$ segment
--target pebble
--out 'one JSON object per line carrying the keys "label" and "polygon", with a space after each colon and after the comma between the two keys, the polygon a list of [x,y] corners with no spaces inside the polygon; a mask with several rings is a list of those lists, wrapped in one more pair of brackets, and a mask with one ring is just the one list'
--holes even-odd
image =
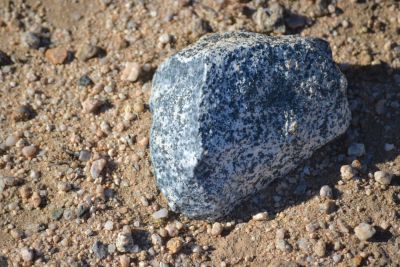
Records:
{"label": "pebble", "polygon": [[217,222],[215,222],[212,226],[211,231],[211,235],[215,236],[219,236],[222,232],[223,231],[223,227],[221,223]]}
{"label": "pebble", "polygon": [[163,33],[165,34],[160,35],[159,39],[159,43],[162,44],[168,44],[171,40],[171,36],[167,33]]}
{"label": "pebble", "polygon": [[20,249],[20,253],[21,257],[22,258],[24,262],[32,262],[34,258],[34,254],[32,250],[26,247],[24,247]]}
{"label": "pebble", "polygon": [[29,145],[31,146],[27,146],[23,147],[22,152],[23,156],[27,158],[31,158],[35,157],[38,151],[37,147],[33,145]]}
{"label": "pebble", "polygon": [[253,19],[257,26],[258,30],[268,33],[271,32],[284,33],[286,30],[284,18],[284,10],[283,6],[275,2],[270,5],[268,9],[266,9],[259,7],[253,15]]}
{"label": "pebble", "polygon": [[252,219],[256,221],[264,221],[268,219],[269,217],[269,216],[268,212],[260,212],[260,213],[253,215]]}
{"label": "pebble", "polygon": [[374,180],[383,185],[390,185],[393,175],[390,173],[383,171],[376,171],[374,174]]}
{"label": "pebble", "polygon": [[49,61],[51,63],[55,65],[63,64],[66,60],[68,56],[68,52],[65,48],[59,47],[55,47],[57,48],[53,48],[46,50],[45,55],[45,56]]}
{"label": "pebble", "polygon": [[153,213],[152,216],[155,220],[166,218],[168,217],[168,210],[165,208],[163,208]]}
{"label": "pebble", "polygon": [[168,224],[165,228],[165,230],[169,233],[167,234],[171,237],[174,237],[178,235],[179,234],[179,230],[177,228],[174,223],[172,223]]}
{"label": "pebble", "polygon": [[56,209],[51,212],[51,216],[53,220],[60,220],[62,218],[64,211],[63,209]]}
{"label": "pebble", "polygon": [[87,150],[81,150],[79,153],[79,160],[85,162],[89,161],[91,157],[91,152]]}
{"label": "pebble", "polygon": [[108,162],[104,159],[100,159],[95,161],[94,161],[91,166],[90,172],[92,177],[95,179],[99,177],[103,171],[107,163]]}
{"label": "pebble", "polygon": [[11,147],[15,145],[19,139],[16,135],[9,135],[6,139],[4,143],[6,147]]}
{"label": "pebble", "polygon": [[138,141],[138,145],[142,148],[146,148],[148,146],[149,142],[149,138],[146,136],[142,138]]}
{"label": "pebble", "polygon": [[82,75],[79,80],[79,82],[78,82],[80,86],[85,87],[89,86],[93,84],[93,82],[88,75]]}
{"label": "pebble", "polygon": [[292,249],[291,245],[285,240],[281,239],[276,239],[275,242],[275,247],[280,250],[284,252],[290,252]]}
{"label": "pebble", "polygon": [[114,225],[113,221],[107,221],[104,225],[104,229],[108,231],[112,231],[114,227]]}
{"label": "pebble", "polygon": [[119,259],[120,263],[120,266],[123,267],[129,267],[130,265],[131,260],[129,256],[125,255],[121,255]]}
{"label": "pebble", "polygon": [[121,80],[126,81],[133,82],[137,81],[139,77],[141,72],[141,68],[139,64],[136,62],[127,62],[126,61],[124,70],[122,72],[121,76]]}
{"label": "pebble", "polygon": [[360,223],[359,225],[354,228],[354,232],[358,239],[362,241],[365,241],[371,238],[376,232],[375,228],[371,225],[366,223]]}
{"label": "pebble", "polygon": [[163,242],[162,237],[159,235],[155,233],[151,235],[151,240],[153,245],[162,246]]}
{"label": "pebble", "polygon": [[88,44],[85,43],[85,44],[80,45],[77,50],[76,56],[79,60],[84,61],[86,61],[96,56],[99,52],[99,48],[96,46]]}
{"label": "pebble", "polygon": [[183,242],[179,239],[181,238],[176,237],[169,240],[166,245],[167,249],[173,254],[174,254],[178,253],[181,249],[183,245]]}
{"label": "pebble", "polygon": [[103,102],[100,100],[91,98],[87,98],[82,104],[83,110],[85,113],[93,113],[97,112],[99,108],[103,105]]}
{"label": "pebble", "polygon": [[33,206],[33,207],[38,208],[39,208],[42,203],[42,199],[39,193],[37,192],[33,192],[30,200]]}
{"label": "pebble", "polygon": [[356,176],[357,172],[351,165],[342,165],[340,169],[341,176],[343,180],[350,180],[354,178]]}
{"label": "pebble", "polygon": [[108,253],[107,246],[100,241],[95,241],[95,242],[92,247],[92,250],[96,257],[100,259],[102,259],[106,258]]}
{"label": "pebble", "polygon": [[116,247],[119,252],[133,252],[134,250],[134,240],[133,242],[132,233],[123,231],[119,233],[118,234],[116,241]]}
{"label": "pebble", "polygon": [[365,146],[363,143],[353,143],[348,147],[347,154],[350,156],[359,157],[365,154],[366,153]]}
{"label": "pebble", "polygon": [[142,113],[144,111],[145,107],[143,102],[140,101],[133,104],[133,111],[137,113]]}
{"label": "pebble", "polygon": [[326,243],[322,240],[320,239],[314,246],[314,251],[316,255],[320,257],[324,257],[326,254]]}
{"label": "pebble", "polygon": [[22,43],[24,43],[27,47],[37,49],[39,48],[41,44],[41,40],[39,36],[36,34],[31,32],[27,32],[23,34],[21,38]]}
{"label": "pebble", "polygon": [[331,199],[333,196],[332,188],[328,185],[325,185],[321,187],[320,192],[320,196],[323,198],[327,198]]}

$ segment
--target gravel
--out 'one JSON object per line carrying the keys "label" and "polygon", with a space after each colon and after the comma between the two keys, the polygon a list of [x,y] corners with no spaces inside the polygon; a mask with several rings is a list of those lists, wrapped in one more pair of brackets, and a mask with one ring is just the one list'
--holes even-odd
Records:
{"label": "gravel", "polygon": [[106,258],[108,254],[107,246],[100,241],[96,240],[92,246],[92,251],[97,258],[102,259]]}
{"label": "gravel", "polygon": [[375,228],[371,225],[367,223],[360,223],[359,225],[354,228],[354,232],[357,238],[362,241],[365,241],[373,237],[376,232]]}
{"label": "gravel", "polygon": [[95,179],[100,177],[100,176],[105,168],[107,161],[104,159],[99,159],[95,161],[94,161],[91,166],[90,171],[91,176]]}
{"label": "gravel", "polygon": [[357,174],[357,171],[350,165],[342,165],[340,169],[341,176],[343,180],[350,180],[354,178]]}
{"label": "gravel", "polygon": [[390,173],[383,171],[376,171],[374,174],[374,180],[383,185],[390,185],[392,180],[393,175]]}
{"label": "gravel", "polygon": [[136,62],[126,62],[125,65],[125,67],[121,74],[121,80],[124,81],[133,82],[137,81],[141,73],[141,69],[140,65]]}

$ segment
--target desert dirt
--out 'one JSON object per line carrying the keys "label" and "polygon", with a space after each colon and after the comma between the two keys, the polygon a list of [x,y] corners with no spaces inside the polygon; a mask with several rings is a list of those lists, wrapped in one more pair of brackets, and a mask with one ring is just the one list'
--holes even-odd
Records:
{"label": "desert dirt", "polygon": [[[0,133],[0,266],[334,266],[398,266],[400,239],[400,138],[400,2],[396,0],[354,1],[278,1],[284,8],[285,32],[273,28],[271,35],[296,34],[323,38],[330,43],[334,59],[348,79],[348,96],[353,117],[351,125],[345,134],[322,148],[296,170],[272,183],[267,189],[238,206],[234,213],[217,223],[190,219],[170,211],[166,218],[154,219],[153,213],[169,206],[155,184],[148,148],[148,137],[151,120],[148,103],[151,92],[151,79],[158,65],[168,57],[210,32],[241,30],[264,32],[253,17],[257,9],[271,7],[274,1],[182,0],[148,1],[144,0],[124,1],[101,0],[23,1],[0,0]],[[361,222],[372,226],[373,235],[365,240],[357,235],[355,229]],[[142,71],[127,79],[123,74],[126,62],[136,62]],[[373,179],[377,169],[393,175],[389,185]],[[132,239],[126,252],[116,244],[119,236],[125,233]],[[342,165],[350,165],[355,175],[346,180],[341,174]],[[347,150],[362,143],[366,152],[355,155]],[[90,172],[94,162],[98,165],[105,163],[98,176]],[[319,193],[324,184],[332,188],[332,196]],[[267,218],[257,219],[251,216],[267,211]]]}

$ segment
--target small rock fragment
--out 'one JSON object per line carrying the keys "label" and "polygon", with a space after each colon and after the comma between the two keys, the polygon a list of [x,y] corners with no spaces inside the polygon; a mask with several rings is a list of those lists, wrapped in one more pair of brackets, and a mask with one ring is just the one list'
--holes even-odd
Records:
{"label": "small rock fragment", "polygon": [[333,196],[332,188],[329,185],[325,185],[321,187],[320,192],[320,196],[323,198],[330,198],[330,200]]}
{"label": "small rock fragment", "polygon": [[100,176],[104,169],[107,163],[108,162],[104,159],[99,159],[95,161],[94,161],[91,166],[90,172],[92,177],[96,179],[96,178],[100,177]]}
{"label": "small rock fragment", "polygon": [[260,212],[260,213],[253,215],[252,219],[256,221],[264,221],[268,219],[269,217],[268,212]]}
{"label": "small rock fragment", "polygon": [[180,251],[183,245],[183,242],[179,239],[181,238],[176,237],[169,240],[166,245],[167,249],[173,254],[175,254]]}
{"label": "small rock fragment", "polygon": [[93,113],[97,112],[99,108],[103,105],[103,102],[100,100],[91,98],[87,98],[82,104],[83,110],[85,113]]}
{"label": "small rock fragment", "polygon": [[9,135],[6,139],[4,143],[6,147],[11,147],[15,145],[19,139],[16,135]]}
{"label": "small rock fragment", "polygon": [[390,173],[383,171],[376,171],[374,174],[374,180],[383,185],[390,185],[393,175]]}
{"label": "small rock fragment", "polygon": [[163,208],[153,213],[152,216],[155,220],[166,218],[168,217],[168,210],[165,208]]}
{"label": "small rock fragment", "polygon": [[24,247],[20,249],[20,253],[21,257],[22,258],[24,262],[32,262],[34,258],[34,254],[32,250],[26,247]]}
{"label": "small rock fragment", "polygon": [[79,82],[78,82],[80,86],[85,87],[89,86],[93,84],[93,82],[88,75],[82,75],[79,80]]}
{"label": "small rock fragment", "polygon": [[100,241],[95,241],[95,242],[92,247],[92,250],[96,257],[100,259],[103,259],[107,257],[108,253],[107,246]]}
{"label": "small rock fragment", "polygon": [[78,47],[76,55],[77,58],[82,61],[86,61],[96,56],[97,56],[98,52],[99,52],[99,48],[96,46],[88,44],[85,43]]}
{"label": "small rock fragment", "polygon": [[121,255],[119,259],[120,261],[120,266],[123,267],[129,267],[130,265],[131,260],[129,256],[125,255]]}
{"label": "small rock fragment", "polygon": [[39,193],[37,192],[33,192],[31,198],[31,202],[33,206],[33,207],[38,208],[40,207],[42,203],[42,199]]}
{"label": "small rock fragment", "polygon": [[316,255],[320,257],[324,257],[326,254],[326,243],[321,239],[315,244],[314,249],[314,251]]}
{"label": "small rock fragment", "polygon": [[365,241],[371,238],[376,232],[375,228],[371,225],[367,223],[360,223],[359,225],[354,228],[354,232],[358,239],[362,241]]}
{"label": "small rock fragment", "polygon": [[170,42],[171,38],[171,36],[167,33],[163,33],[165,34],[160,35],[159,39],[159,43],[164,44],[166,44]]}
{"label": "small rock fragment", "polygon": [[31,32],[27,32],[23,34],[21,38],[22,43],[24,43],[27,47],[36,49],[40,47],[41,43],[41,38],[36,34]]}
{"label": "small rock fragment", "polygon": [[108,231],[112,231],[114,228],[114,224],[113,222],[109,220],[110,221],[107,221],[104,225],[104,229]]}
{"label": "small rock fragment", "polygon": [[23,147],[22,152],[23,156],[30,159],[31,158],[35,157],[38,151],[37,147],[33,145],[29,145],[31,146],[27,146]]}
{"label": "small rock fragment", "polygon": [[343,180],[350,180],[354,178],[356,176],[357,172],[351,165],[342,165],[340,169],[341,176]]}
{"label": "small rock fragment", "polygon": [[122,253],[129,252],[133,252],[134,250],[134,242],[133,240],[132,235],[130,232],[126,232],[125,231],[118,233],[118,235],[116,241],[116,247],[119,252],[124,252]]}
{"label": "small rock fragment", "polygon": [[57,48],[53,48],[46,50],[45,55],[45,56],[52,64],[56,65],[63,64],[66,60],[68,57],[68,52],[65,48],[61,47],[55,47]]}
{"label": "small rock fragment", "polygon": [[127,62],[126,61],[124,70],[122,72],[121,76],[121,80],[125,81],[134,82],[139,78],[141,72],[141,68],[139,64],[136,62]]}
{"label": "small rock fragment", "polygon": [[276,3],[272,3],[268,9],[266,9],[259,7],[253,16],[253,19],[257,26],[258,30],[267,33],[271,32],[284,33],[286,30],[284,18],[284,10],[283,6],[275,2]]}
{"label": "small rock fragment", "polygon": [[215,222],[212,226],[211,231],[211,235],[215,236],[219,236],[222,232],[223,231],[223,227],[221,223],[217,222]]}

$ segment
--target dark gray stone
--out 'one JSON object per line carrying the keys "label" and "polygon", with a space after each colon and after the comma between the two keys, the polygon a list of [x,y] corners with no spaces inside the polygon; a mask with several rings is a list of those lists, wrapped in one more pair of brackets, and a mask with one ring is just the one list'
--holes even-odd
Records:
{"label": "dark gray stone", "polygon": [[163,194],[167,197],[171,210],[185,214],[189,217],[215,219],[227,214],[238,204],[250,195],[267,186],[271,181],[286,174],[312,155],[315,150],[345,132],[349,124],[351,116],[346,95],[347,81],[333,61],[328,43],[319,39],[288,36],[284,37],[271,37],[255,33],[233,32],[213,34],[203,37],[199,41],[168,59],[160,65],[154,77],[150,108],[153,114],[150,149],[157,182]]}
{"label": "dark gray stone", "polygon": [[100,241],[97,240],[92,246],[92,251],[97,258],[99,259],[103,259],[107,257],[108,253],[107,246]]}

